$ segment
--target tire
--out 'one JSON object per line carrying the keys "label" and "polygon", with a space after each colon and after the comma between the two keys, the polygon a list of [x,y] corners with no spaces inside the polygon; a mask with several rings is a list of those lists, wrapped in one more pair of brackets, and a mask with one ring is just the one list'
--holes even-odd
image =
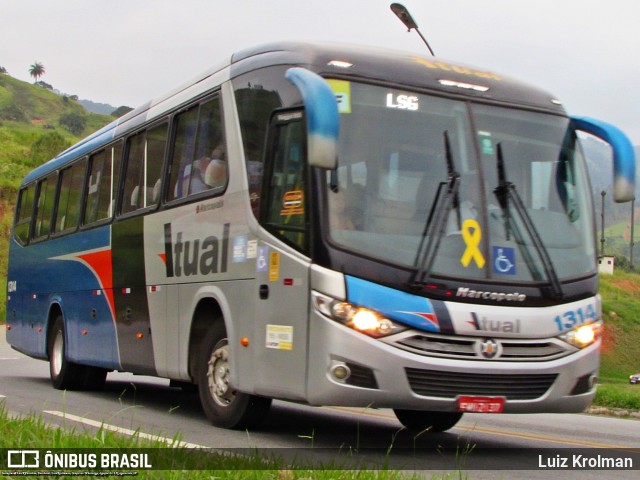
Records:
{"label": "tire", "polygon": [[443,432],[453,427],[461,418],[464,413],[458,412],[443,412],[395,409],[394,412],[399,421],[410,431],[417,434],[425,432]]}
{"label": "tire", "polygon": [[208,332],[202,343],[198,358],[197,375],[199,394],[202,407],[207,418],[214,426],[230,429],[244,429],[259,425],[266,416],[271,404],[271,399],[252,395],[236,391],[229,382],[229,348],[223,323],[219,320]]}
{"label": "tire", "polygon": [[101,389],[104,385],[106,378],[107,370],[101,368],[77,364],[68,360],[66,354],[66,345],[67,341],[64,330],[64,323],[62,315],[59,314],[54,321],[48,336],[48,349],[50,372],[50,376],[53,387],[60,390],[94,390]]}

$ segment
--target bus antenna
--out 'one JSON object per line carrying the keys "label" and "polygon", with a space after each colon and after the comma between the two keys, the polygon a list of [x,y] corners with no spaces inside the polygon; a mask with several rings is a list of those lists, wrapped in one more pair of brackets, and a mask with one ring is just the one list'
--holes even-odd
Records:
{"label": "bus antenna", "polygon": [[427,47],[431,55],[435,57],[435,54],[426,39],[419,30],[418,25],[412,17],[407,8],[402,5],[398,3],[393,3],[389,6],[393,12],[402,22],[408,29],[408,31],[414,29],[418,34]]}

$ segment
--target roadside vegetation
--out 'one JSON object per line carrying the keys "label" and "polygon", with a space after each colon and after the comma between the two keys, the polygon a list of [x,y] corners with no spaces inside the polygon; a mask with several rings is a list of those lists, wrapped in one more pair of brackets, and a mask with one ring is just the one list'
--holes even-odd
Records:
{"label": "roadside vegetation", "polygon": [[[13,418],[7,414],[4,404],[0,401],[0,449],[29,449],[46,448],[54,453],[64,448],[71,452],[100,454],[106,452],[118,453],[135,452],[148,454],[153,462],[160,461],[162,470],[122,469],[110,469],[122,472],[139,472],[134,478],[191,479],[216,479],[295,480],[299,479],[316,480],[340,479],[345,480],[408,480],[422,478],[408,472],[388,470],[383,465],[380,470],[367,470],[364,465],[359,469],[344,468],[340,462],[331,461],[313,465],[308,469],[293,469],[283,458],[253,450],[245,454],[236,454],[229,452],[215,452],[205,453],[182,446],[180,437],[175,437],[168,442],[157,439],[148,439],[139,434],[124,436],[102,428],[92,432],[58,428],[48,424],[40,417],[32,416]],[[459,472],[431,477],[434,479],[463,479],[468,477]],[[103,471],[96,468],[95,472],[102,476]],[[58,469],[53,470],[73,471],[73,469]]]}
{"label": "roadside vegetation", "polygon": [[602,307],[605,326],[605,335],[603,340],[602,361],[600,372],[600,384],[594,404],[607,407],[640,410],[640,385],[633,385],[629,383],[629,376],[640,372],[640,275],[618,269],[614,275],[601,275],[600,280],[600,293],[602,297]]}

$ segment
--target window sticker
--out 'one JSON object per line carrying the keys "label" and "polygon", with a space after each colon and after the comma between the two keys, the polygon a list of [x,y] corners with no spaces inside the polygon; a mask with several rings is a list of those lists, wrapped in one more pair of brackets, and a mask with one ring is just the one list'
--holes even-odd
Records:
{"label": "window sticker", "polygon": [[463,241],[465,242],[466,248],[460,260],[461,264],[466,268],[470,265],[471,261],[473,260],[478,268],[483,268],[485,261],[483,254],[478,247],[479,247],[482,236],[481,228],[478,222],[472,219],[466,219],[463,223],[461,232]]}
{"label": "window sticker", "polygon": [[255,240],[248,240],[247,245],[246,251],[246,255],[247,259],[252,259],[257,257],[258,247],[258,241],[254,239]]}
{"label": "window sticker", "polygon": [[274,325],[268,324],[266,327],[266,336],[265,347],[268,348],[288,351],[293,350],[293,326],[281,325]]}
{"label": "window sticker", "polygon": [[285,192],[282,202],[283,208],[280,213],[281,216],[294,215],[304,215],[304,195],[303,191],[299,190],[293,190],[291,191]]}
{"label": "window sticker", "polygon": [[494,155],[495,151],[493,141],[491,137],[491,133],[486,131],[478,131],[481,153],[484,155]]}
{"label": "window sticker", "polygon": [[270,282],[277,282],[279,278],[280,256],[279,252],[271,251],[269,254],[269,263],[268,274]]}
{"label": "window sticker", "polygon": [[516,268],[515,249],[511,247],[492,246],[493,270],[494,273],[504,275],[516,275]]}
{"label": "window sticker", "polygon": [[265,246],[258,246],[257,249],[256,272],[267,272],[269,268],[268,257],[269,259],[269,247]]}
{"label": "window sticker", "polygon": [[346,114],[351,113],[351,100],[350,81],[329,79],[327,82],[335,94],[338,105],[338,112],[341,114]]}
{"label": "window sticker", "polygon": [[246,261],[247,257],[247,247],[248,237],[245,235],[241,236],[235,237],[233,239],[233,263],[241,263]]}

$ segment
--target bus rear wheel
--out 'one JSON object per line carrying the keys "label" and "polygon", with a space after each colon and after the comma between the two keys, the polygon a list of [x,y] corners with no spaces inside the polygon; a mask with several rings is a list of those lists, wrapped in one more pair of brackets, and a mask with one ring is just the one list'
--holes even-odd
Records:
{"label": "bus rear wheel", "polygon": [[212,424],[219,427],[231,429],[240,429],[258,426],[266,416],[271,404],[271,399],[248,394],[236,391],[230,382],[229,348],[224,327],[220,321],[210,329],[202,343],[198,361],[197,376],[200,399],[205,415]]}
{"label": "bus rear wheel", "polygon": [[443,432],[453,427],[461,418],[463,414],[460,412],[442,412],[430,411],[408,410],[395,409],[394,412],[399,421],[410,431],[417,434],[425,432]]}
{"label": "bus rear wheel", "polygon": [[48,348],[50,372],[51,381],[54,388],[61,390],[97,390],[103,387],[106,379],[107,369],[77,364],[68,360],[66,354],[66,345],[67,341],[64,329],[64,323],[62,315],[59,314],[54,321],[48,336]]}

